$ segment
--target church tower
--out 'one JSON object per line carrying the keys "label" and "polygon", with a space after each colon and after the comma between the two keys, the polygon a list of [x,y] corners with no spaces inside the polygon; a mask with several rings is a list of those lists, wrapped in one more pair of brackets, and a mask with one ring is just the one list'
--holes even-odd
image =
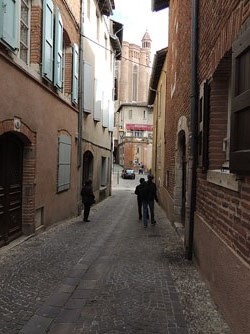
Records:
{"label": "church tower", "polygon": [[151,49],[151,45],[152,41],[149,34],[147,30],[146,31],[142,39],[142,48],[146,50],[147,58],[147,64],[149,67],[150,63]]}

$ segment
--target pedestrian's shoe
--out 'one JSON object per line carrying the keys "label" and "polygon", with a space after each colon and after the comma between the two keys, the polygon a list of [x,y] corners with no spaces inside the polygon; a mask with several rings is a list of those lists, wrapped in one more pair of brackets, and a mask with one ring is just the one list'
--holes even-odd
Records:
{"label": "pedestrian's shoe", "polygon": [[144,225],[145,230],[147,227],[147,225]]}
{"label": "pedestrian's shoe", "polygon": [[139,217],[139,220],[142,220],[142,217]]}
{"label": "pedestrian's shoe", "polygon": [[84,222],[90,222],[90,220],[86,219],[84,219]]}
{"label": "pedestrian's shoe", "polygon": [[155,221],[150,224],[154,225],[156,224],[156,221]]}

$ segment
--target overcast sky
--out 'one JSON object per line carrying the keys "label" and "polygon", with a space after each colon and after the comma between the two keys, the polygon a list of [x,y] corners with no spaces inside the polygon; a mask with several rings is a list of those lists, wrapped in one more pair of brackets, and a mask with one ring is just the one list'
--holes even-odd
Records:
{"label": "overcast sky", "polygon": [[152,40],[152,56],[157,51],[167,46],[168,40],[168,9],[165,9],[158,12],[151,12],[151,0],[115,0],[115,8],[113,16],[110,17],[124,25],[123,40],[141,46],[141,41],[146,29],[149,33]]}

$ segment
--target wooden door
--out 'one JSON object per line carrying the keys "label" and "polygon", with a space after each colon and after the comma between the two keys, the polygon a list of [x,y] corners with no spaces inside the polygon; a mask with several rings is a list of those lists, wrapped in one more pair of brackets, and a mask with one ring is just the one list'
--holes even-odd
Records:
{"label": "wooden door", "polygon": [[11,240],[20,235],[22,231],[22,177],[23,155],[23,147],[22,142],[18,139],[19,138],[10,132],[0,136],[0,244],[7,243]]}

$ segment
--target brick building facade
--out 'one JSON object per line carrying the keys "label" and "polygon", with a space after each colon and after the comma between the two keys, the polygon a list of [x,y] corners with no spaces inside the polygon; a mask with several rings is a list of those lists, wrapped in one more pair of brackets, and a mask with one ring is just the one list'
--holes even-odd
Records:
{"label": "brick building facade", "polygon": [[[0,126],[0,182],[1,186],[0,215],[0,245],[7,243],[22,233],[27,234],[33,233],[36,229],[77,214],[78,210],[78,202],[79,172],[77,168],[77,147],[75,137],[78,126],[78,94],[73,87],[73,81],[72,64],[76,60],[74,52],[79,45],[80,7],[80,1],[37,1],[11,1],[6,4],[4,15],[1,15],[0,42],[1,103]],[[17,29],[9,30],[10,20]],[[53,55],[55,51],[55,60]]]}
{"label": "brick building facade", "polygon": [[[97,201],[109,196],[111,185],[112,138],[114,109],[112,95],[114,84],[113,68],[115,55],[121,48],[119,40],[115,34],[120,25],[109,20],[114,4],[113,0],[96,1],[52,0],[11,0],[1,2],[0,11],[0,85],[2,97],[0,103],[0,247],[23,234],[31,234],[40,228],[79,214],[82,206],[80,192],[83,182],[90,177],[94,179],[93,185]],[[94,36],[86,36],[83,43],[83,20],[87,31],[93,32]],[[94,85],[98,80],[98,90],[94,91]],[[104,76],[105,81],[100,77],[99,72]],[[104,50],[105,43],[109,53]],[[91,43],[86,37],[92,37]],[[85,12],[86,18],[81,20]],[[91,66],[93,60],[96,67]],[[92,47],[98,43],[98,48]],[[83,45],[85,53],[83,58]]]}
{"label": "brick building facade", "polygon": [[157,1],[153,2],[153,11],[169,6],[169,40],[167,60],[167,71],[165,127],[165,183],[160,192],[160,201],[172,222],[177,226],[181,223],[184,239],[184,247],[188,258],[191,254],[210,289],[215,301],[223,313],[233,332],[239,334],[247,334],[250,330],[250,301],[249,297],[250,285],[250,196],[249,182],[250,166],[249,114],[250,102],[250,2],[236,0],[230,1]]}

